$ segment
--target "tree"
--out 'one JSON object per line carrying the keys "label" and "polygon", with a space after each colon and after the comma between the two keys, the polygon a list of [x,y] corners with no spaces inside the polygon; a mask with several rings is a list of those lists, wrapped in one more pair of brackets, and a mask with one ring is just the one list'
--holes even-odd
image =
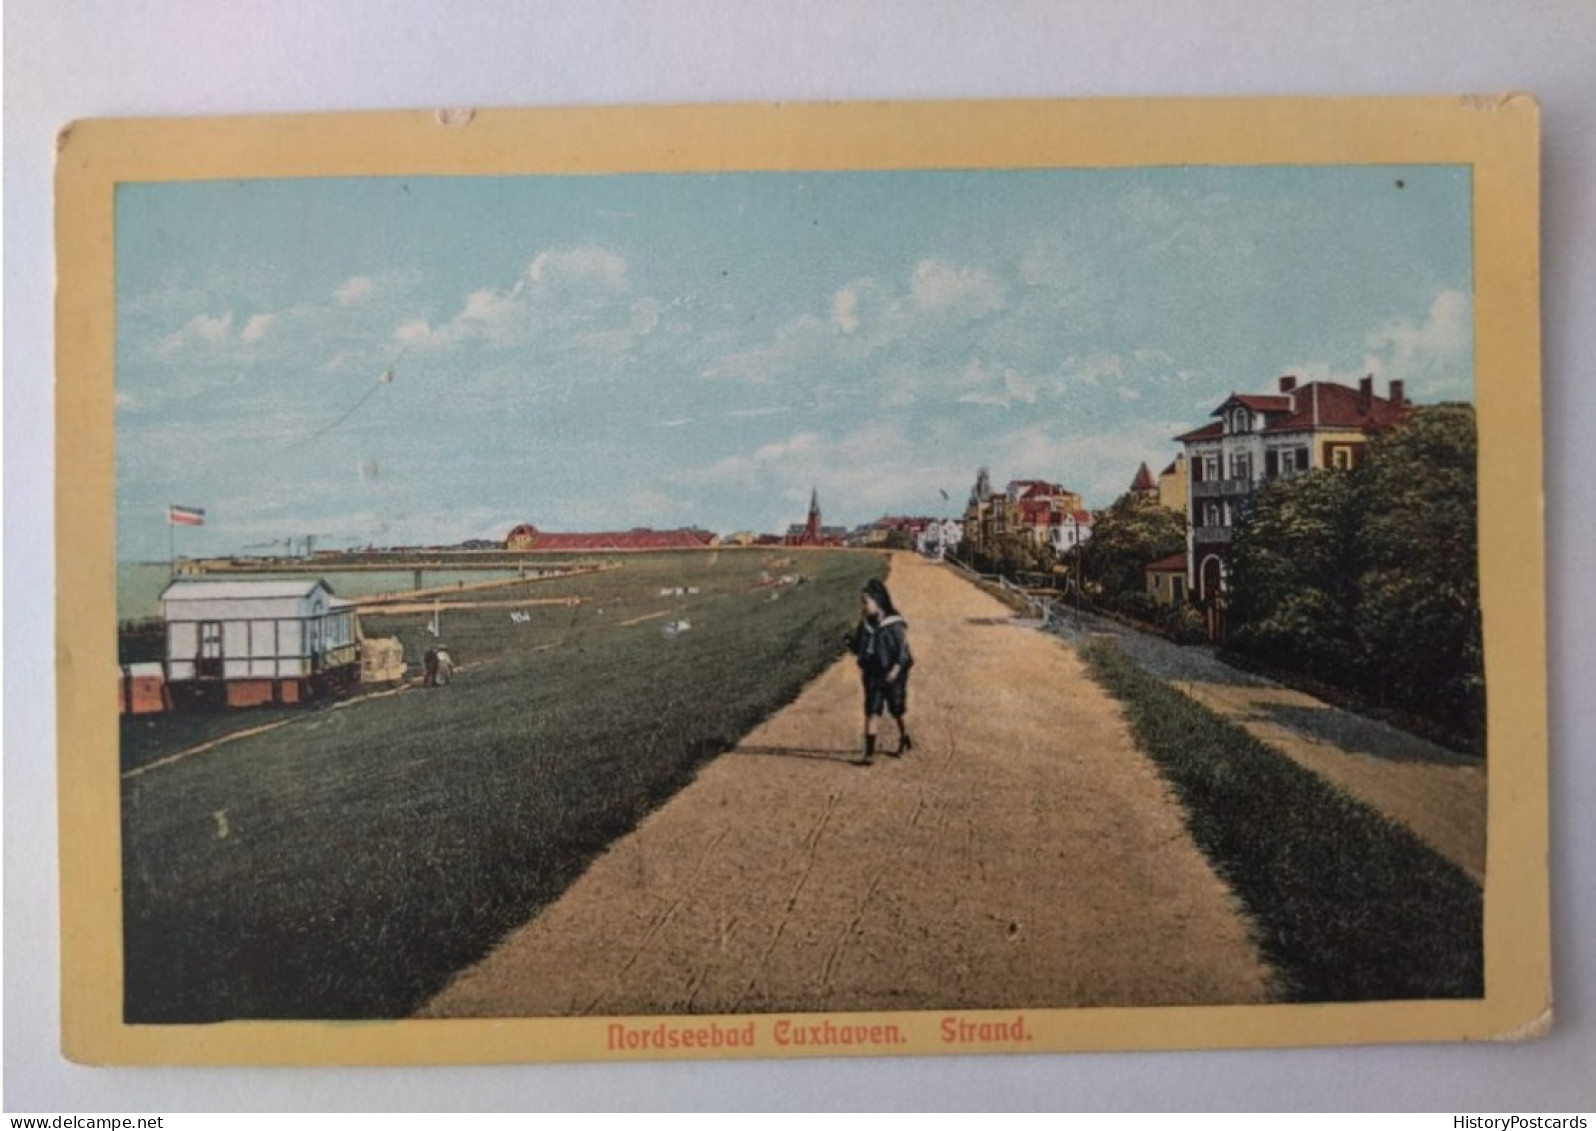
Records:
{"label": "tree", "polygon": [[1323,469],[1295,479],[1271,481],[1255,494],[1251,508],[1236,528],[1230,561],[1228,614],[1233,648],[1325,678],[1360,678],[1362,657],[1354,626],[1362,564],[1358,524],[1358,492],[1352,476]]}
{"label": "tree", "polygon": [[1187,542],[1184,516],[1153,501],[1126,494],[1095,518],[1090,540],[1075,554],[1082,567],[1084,576],[1110,604],[1120,603],[1146,591],[1145,567],[1151,562],[1184,551]]}
{"label": "tree", "polygon": [[1484,694],[1482,632],[1478,577],[1477,500],[1477,438],[1473,406],[1454,404],[1417,409],[1405,424],[1376,438],[1358,478],[1369,507],[1362,522],[1366,561],[1355,625],[1367,653],[1378,658],[1376,690],[1385,700],[1408,706],[1421,705],[1430,713],[1483,734]]}
{"label": "tree", "polygon": [[1464,404],[1419,407],[1401,424],[1372,438],[1365,463],[1354,472],[1318,471],[1299,478],[1272,482],[1256,493],[1251,514],[1238,526],[1231,549],[1229,647],[1424,715],[1475,736],[1483,736],[1484,691],[1477,561],[1477,449],[1473,408]]}
{"label": "tree", "polygon": [[994,571],[1010,577],[1022,572],[1036,572],[1042,568],[1038,548],[1028,535],[1009,533],[997,537],[989,550]]}

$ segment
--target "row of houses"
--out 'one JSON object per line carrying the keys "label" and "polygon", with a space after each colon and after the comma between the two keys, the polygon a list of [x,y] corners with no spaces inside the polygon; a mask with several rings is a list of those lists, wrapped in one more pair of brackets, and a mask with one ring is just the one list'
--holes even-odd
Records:
{"label": "row of houses", "polygon": [[912,548],[923,555],[940,558],[957,549],[963,538],[963,524],[958,520],[931,516],[886,515],[855,528],[846,535],[845,544],[865,548],[883,547]]}
{"label": "row of houses", "polygon": [[[1412,409],[1401,380],[1391,380],[1383,396],[1376,393],[1372,375],[1361,380],[1356,388],[1331,381],[1300,382],[1295,375],[1284,375],[1268,393],[1232,393],[1213,409],[1209,423],[1173,438],[1182,448],[1155,477],[1145,461],[1136,471],[1127,493],[1140,502],[1165,507],[1183,517],[1186,533],[1185,550],[1145,564],[1146,593],[1159,603],[1177,606],[1193,601],[1203,610],[1211,637],[1224,637],[1224,597],[1234,532],[1263,484],[1317,470],[1351,470],[1363,464],[1372,435],[1405,419]],[[966,548],[987,555],[1008,541],[1050,548],[1061,560],[1090,540],[1095,521],[1078,494],[1048,480],[1018,479],[995,491],[988,468],[980,468],[959,524]]]}
{"label": "row of houses", "polygon": [[805,523],[792,523],[783,534],[775,535],[739,531],[725,537],[725,544],[747,546],[895,548],[911,548],[929,556],[941,556],[957,546],[963,535],[962,523],[930,516],[887,515],[851,528],[823,523],[817,488],[813,489]]}
{"label": "row of houses", "polygon": [[1008,539],[1017,537],[1038,549],[1048,548],[1061,557],[1086,542],[1091,536],[1093,517],[1079,494],[1057,483],[1033,479],[1011,480],[1002,491],[993,491],[989,468],[981,467],[971,491],[962,517],[962,539],[973,552],[988,553]]}

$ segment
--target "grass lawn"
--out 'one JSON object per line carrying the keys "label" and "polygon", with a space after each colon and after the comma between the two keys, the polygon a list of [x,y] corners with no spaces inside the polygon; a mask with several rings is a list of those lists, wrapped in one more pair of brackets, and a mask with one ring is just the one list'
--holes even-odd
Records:
{"label": "grass lawn", "polygon": [[[861,583],[885,568],[877,555],[838,552],[795,555],[807,583],[780,591],[749,589],[769,556],[747,551],[633,557],[613,573],[530,586],[531,596],[578,593],[591,600],[576,608],[535,608],[531,624],[512,624],[505,609],[444,611],[444,639],[467,670],[449,688],[409,692],[335,711],[309,710],[289,725],[145,773],[122,783],[126,1018],[128,1022],[189,1022],[242,1018],[383,1018],[403,1016],[567,888],[597,853],[690,781],[699,766],[730,747],[838,656]],[[413,662],[426,616],[372,619],[368,635],[400,635]],[[171,724],[163,749],[225,724],[226,715],[219,722]],[[680,616],[692,621],[692,630],[666,637],[662,627]],[[699,588],[695,596],[660,598],[664,586]],[[266,712],[240,712],[240,726],[269,721]]]}
{"label": "grass lawn", "polygon": [[1407,831],[1142,670],[1111,644],[1095,643],[1084,650],[1096,678],[1123,703],[1138,744],[1152,758],[1185,807],[1188,826],[1200,848],[1237,895],[1256,926],[1256,943],[1281,980],[1276,989],[1283,999],[1301,1002],[1481,997],[1483,993],[1483,899],[1478,884]]}

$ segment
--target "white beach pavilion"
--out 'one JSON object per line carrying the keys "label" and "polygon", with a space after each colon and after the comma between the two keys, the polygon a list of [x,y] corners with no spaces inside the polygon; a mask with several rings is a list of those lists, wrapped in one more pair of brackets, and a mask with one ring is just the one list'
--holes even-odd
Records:
{"label": "white beach pavilion", "polygon": [[353,602],[337,598],[323,579],[295,580],[178,580],[161,593],[161,610],[166,629],[167,679],[174,695],[219,696],[230,706],[249,706],[269,702],[294,703],[357,681],[359,674],[358,626]]}

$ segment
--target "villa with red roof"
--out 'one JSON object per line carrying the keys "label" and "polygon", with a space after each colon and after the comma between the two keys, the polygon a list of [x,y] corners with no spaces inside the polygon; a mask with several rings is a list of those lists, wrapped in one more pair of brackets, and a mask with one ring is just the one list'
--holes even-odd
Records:
{"label": "villa with red roof", "polygon": [[1210,636],[1223,637],[1222,603],[1211,600],[1223,590],[1234,527],[1258,487],[1266,481],[1322,469],[1350,470],[1363,463],[1370,435],[1398,423],[1412,410],[1400,380],[1391,380],[1387,397],[1375,396],[1373,376],[1363,378],[1356,389],[1333,382],[1315,381],[1299,386],[1296,376],[1280,376],[1277,394],[1233,394],[1212,411],[1215,421],[1175,438],[1184,445],[1188,474],[1186,579],[1189,592],[1208,607]]}

